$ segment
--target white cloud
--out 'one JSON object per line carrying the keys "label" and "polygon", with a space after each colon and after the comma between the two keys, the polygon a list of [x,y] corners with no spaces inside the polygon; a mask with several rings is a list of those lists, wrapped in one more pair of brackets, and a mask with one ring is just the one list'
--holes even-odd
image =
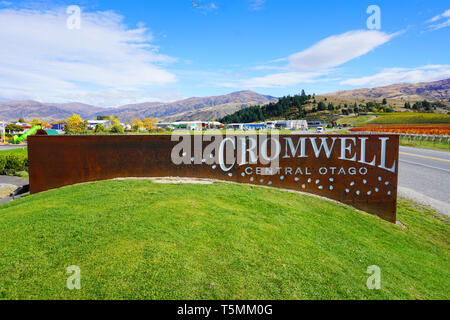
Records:
{"label": "white cloud", "polygon": [[211,3],[198,4],[200,3],[196,4],[199,6],[194,8],[198,9],[202,14],[206,14],[205,15],[211,12],[217,11],[219,8],[217,4],[213,2],[209,2]]}
{"label": "white cloud", "polygon": [[447,20],[437,24],[432,24],[428,26],[429,29],[434,30],[438,30],[448,26],[450,26],[450,13],[450,9],[447,10],[441,14],[435,16],[427,21],[425,22],[430,23],[435,22],[442,19],[447,18],[449,18]]}
{"label": "white cloud", "polygon": [[324,69],[338,66],[363,55],[371,51],[377,47],[389,41],[395,34],[388,34],[374,30],[359,30],[344,33],[339,35],[331,36],[322,40],[311,47],[305,50],[290,56],[290,65],[294,70],[307,71]]}
{"label": "white cloud", "polygon": [[236,82],[227,82],[219,84],[220,86],[229,87],[259,88],[287,87],[301,83],[308,83],[315,82],[319,81],[319,77],[323,76],[329,73],[329,70],[322,70],[324,71],[306,72],[288,72],[271,74],[264,76],[240,80]]}
{"label": "white cloud", "polygon": [[361,56],[392,39],[398,33],[392,34],[388,34],[378,31],[362,30],[348,32],[338,35],[331,36],[322,40],[305,50],[292,55],[288,58],[284,58],[271,61],[270,63],[276,63],[285,61],[289,61],[288,65],[283,66],[261,65],[253,68],[257,70],[286,70],[286,72],[281,72],[270,74],[264,76],[247,79],[243,79],[236,82],[226,82],[221,84],[222,86],[233,87],[246,87],[250,88],[265,87],[286,87],[308,82],[327,81],[322,77],[334,72],[333,68],[341,65],[351,60]]}
{"label": "white cloud", "polygon": [[450,17],[450,9],[447,10],[441,14],[435,16],[426,22],[435,22],[440,19],[443,18]]}
{"label": "white cloud", "polygon": [[131,102],[147,100],[145,94],[148,90],[177,80],[175,75],[165,70],[164,66],[176,59],[158,53],[158,47],[151,44],[152,36],[142,25],[134,30],[124,25],[121,16],[111,12],[81,13],[81,29],[69,30],[66,26],[67,15],[64,10],[45,11],[29,10],[0,10],[0,87],[0,99],[33,99],[42,101],[61,102],[73,100],[73,97],[79,97],[81,102],[91,103],[99,105],[116,105],[128,99],[116,99],[120,97],[127,97]]}
{"label": "white cloud", "polygon": [[380,86],[401,83],[410,83],[434,81],[450,78],[450,65],[427,65],[415,68],[388,68],[383,70],[375,75],[357,78],[348,79],[340,82],[341,85],[364,86]]}
{"label": "white cloud", "polygon": [[267,0],[250,0],[250,9],[256,11],[261,10],[263,8],[266,1]]}

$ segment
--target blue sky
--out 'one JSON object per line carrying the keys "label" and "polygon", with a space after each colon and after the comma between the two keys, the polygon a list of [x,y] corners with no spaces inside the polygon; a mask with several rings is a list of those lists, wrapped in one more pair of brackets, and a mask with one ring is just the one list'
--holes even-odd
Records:
{"label": "blue sky", "polygon": [[[193,96],[217,95],[247,89],[276,96],[299,93],[303,89],[310,93],[324,93],[338,90],[377,86],[403,82],[433,81],[450,77],[450,4],[446,1],[365,1],[223,0],[197,0],[195,5],[189,0],[143,1],[42,1],[0,1],[0,92],[0,100],[30,99],[48,102],[78,101],[101,106],[112,106],[149,101],[170,101]],[[378,6],[381,14],[380,29],[368,29],[367,20],[372,14],[365,12],[370,4]],[[69,28],[66,21],[73,15],[66,10],[71,4],[81,8],[79,28]]]}

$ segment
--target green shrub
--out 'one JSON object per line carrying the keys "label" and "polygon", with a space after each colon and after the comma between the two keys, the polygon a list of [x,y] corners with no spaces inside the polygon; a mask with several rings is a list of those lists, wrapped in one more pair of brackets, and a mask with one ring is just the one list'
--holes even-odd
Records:
{"label": "green shrub", "polygon": [[28,159],[26,155],[16,154],[8,154],[6,155],[0,155],[0,173],[3,174],[15,174],[16,172],[23,171],[28,171]]}
{"label": "green shrub", "polygon": [[112,126],[110,130],[111,133],[124,133],[124,129],[121,125],[117,124],[116,124]]}
{"label": "green shrub", "polygon": [[94,132],[99,133],[101,133],[105,131],[105,129],[103,125],[101,124],[97,124],[95,127]]}
{"label": "green shrub", "polygon": [[0,156],[0,172],[3,172],[4,168],[5,170],[6,162],[6,156]]}

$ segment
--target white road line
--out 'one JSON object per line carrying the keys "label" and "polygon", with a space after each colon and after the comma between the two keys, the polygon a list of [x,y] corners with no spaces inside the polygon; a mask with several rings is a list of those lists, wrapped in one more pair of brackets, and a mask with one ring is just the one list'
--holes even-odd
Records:
{"label": "white road line", "polygon": [[435,169],[450,173],[450,170],[442,168],[431,166],[415,162],[405,161],[407,160],[400,159],[400,163],[403,162],[410,164],[421,166],[433,169]]}

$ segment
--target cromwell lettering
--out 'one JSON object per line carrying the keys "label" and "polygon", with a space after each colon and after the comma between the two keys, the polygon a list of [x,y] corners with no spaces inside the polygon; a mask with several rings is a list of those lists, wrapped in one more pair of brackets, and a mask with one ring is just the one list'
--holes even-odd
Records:
{"label": "cromwell lettering", "polygon": [[361,145],[361,149],[360,160],[357,162],[373,166],[375,166],[376,160],[376,155],[374,155],[373,160],[369,163],[370,162],[366,162],[366,140],[368,140],[368,137],[360,137]]}
{"label": "cromwell lettering", "polygon": [[[305,153],[305,149],[306,139],[307,138],[303,137],[299,139],[295,148],[291,137],[284,138],[285,142],[285,155],[282,157],[285,158],[296,157],[294,156],[298,153],[297,152],[300,145],[300,155],[297,157],[307,157]],[[291,156],[289,156],[288,151],[288,146],[291,153]]]}
{"label": "cromwell lettering", "polygon": [[[238,146],[238,154],[240,154],[239,165],[253,164],[257,163],[257,155],[256,157],[255,152],[257,145],[257,139],[253,137],[243,137],[239,139],[240,143]],[[249,154],[249,161],[247,161],[247,151]],[[247,141],[249,141],[249,145],[247,148]]]}
{"label": "cromwell lettering", "polygon": [[[281,150],[281,145],[278,139],[275,139],[270,137],[266,139],[261,143],[261,145],[260,154],[264,160],[268,161],[272,161],[278,158],[280,154]],[[269,141],[273,141],[275,143],[273,144],[271,143],[272,146],[275,145],[275,151],[272,150],[272,155],[270,158],[268,155],[267,145]],[[263,160],[262,163],[264,164]]]}
{"label": "cromwell lettering", "polygon": [[[229,141],[232,143],[233,147],[233,152],[235,147],[235,143],[234,139],[228,137],[221,141],[221,142],[219,146],[219,164],[222,170],[226,172],[230,170],[234,167],[235,161],[234,155],[233,157],[233,161],[229,167],[226,167],[225,162],[225,146],[227,141]],[[230,157],[226,157],[228,161],[229,158]],[[227,154],[228,155],[230,152],[227,153]]]}
{"label": "cromwell lettering", "polygon": [[327,142],[328,138],[320,138],[321,142],[321,144],[319,148],[317,146],[316,142],[316,138],[310,138],[311,143],[314,150],[314,151],[316,158],[319,158],[320,157],[320,153],[323,147],[327,158],[329,158],[331,154],[335,142],[337,138],[335,137],[333,137],[331,147],[329,147]]}
{"label": "cromwell lettering", "polygon": [[348,140],[352,141],[355,146],[356,144],[356,139],[354,138],[342,137],[341,139],[340,137],[341,143],[341,154],[339,158],[339,159],[344,160],[352,161],[356,161],[356,153],[354,154],[352,158],[347,158],[346,155],[347,151],[351,153],[352,151],[352,146],[346,144],[347,140]]}
{"label": "cromwell lettering", "polygon": [[395,173],[396,167],[396,162],[395,159],[393,165],[391,168],[387,168],[386,165],[386,143],[389,139],[389,137],[380,137],[379,140],[381,140],[381,147],[380,164],[378,167],[389,171]]}

